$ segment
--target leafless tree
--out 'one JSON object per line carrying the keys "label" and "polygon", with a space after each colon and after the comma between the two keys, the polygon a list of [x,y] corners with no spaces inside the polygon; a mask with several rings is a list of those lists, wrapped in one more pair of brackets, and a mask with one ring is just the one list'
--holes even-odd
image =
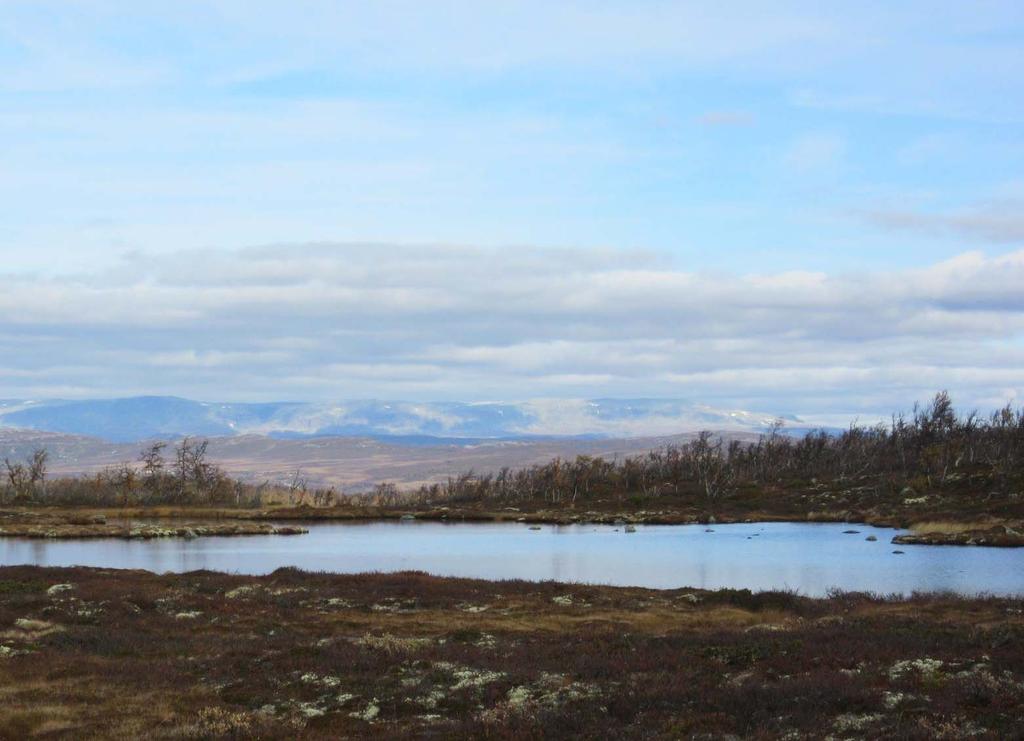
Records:
{"label": "leafless tree", "polygon": [[30,456],[27,462],[28,474],[31,486],[35,489],[37,486],[45,498],[46,495],[46,485],[47,465],[49,457],[48,451],[44,448],[37,448]]}
{"label": "leafless tree", "polygon": [[298,503],[300,504],[304,503],[308,488],[307,480],[302,474],[301,468],[297,468],[294,473],[291,481],[289,485],[289,503],[294,504]]}
{"label": "leafless tree", "polygon": [[15,500],[31,500],[36,493],[46,494],[46,483],[48,452],[43,448],[37,448],[28,456],[24,462],[13,462],[7,458],[4,459],[5,470],[8,486]]}
{"label": "leafless tree", "polygon": [[722,449],[723,442],[721,438],[714,439],[712,433],[708,431],[702,431],[694,441],[689,444],[689,451],[691,456],[696,477],[708,502],[713,504],[732,488],[735,481],[735,473],[728,460],[723,454]]}

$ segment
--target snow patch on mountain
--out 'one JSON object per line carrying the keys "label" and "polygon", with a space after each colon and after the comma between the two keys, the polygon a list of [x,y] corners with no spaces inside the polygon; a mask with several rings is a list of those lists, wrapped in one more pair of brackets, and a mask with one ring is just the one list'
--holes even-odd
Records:
{"label": "snow patch on mountain", "polygon": [[200,402],[174,397],[135,397],[127,399],[18,401],[0,401],[0,426],[15,427],[93,436],[118,441],[186,435],[226,436],[252,434],[272,436],[307,436],[436,437],[495,439],[539,437],[630,437],[679,434],[703,429],[760,432],[777,421],[800,427],[798,417],[725,409],[678,399],[538,399],[520,402],[416,402],[368,400],[325,403],[279,402],[249,404]]}

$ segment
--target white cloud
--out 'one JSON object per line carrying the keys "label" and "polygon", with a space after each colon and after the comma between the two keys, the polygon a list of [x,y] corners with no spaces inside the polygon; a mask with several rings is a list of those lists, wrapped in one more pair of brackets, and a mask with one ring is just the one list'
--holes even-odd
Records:
{"label": "white cloud", "polygon": [[319,244],[127,257],[111,271],[57,277],[6,275],[0,299],[0,347],[6,396],[52,396],[61,388],[80,396],[170,393],[213,399],[335,399],[359,397],[433,399],[531,398],[541,396],[672,396],[805,413],[829,410],[867,396],[881,404],[905,404],[942,386],[961,391],[967,402],[1024,393],[1024,250],[995,256],[971,252],[921,269],[861,274],[793,273],[732,275],[683,272],[652,253],[436,246]]}
{"label": "white cloud", "polygon": [[948,211],[930,212],[919,210],[895,209],[881,209],[867,212],[863,215],[872,224],[888,229],[902,231],[912,231],[965,238],[977,241],[1000,244],[1024,244],[1024,199],[1019,198],[1013,199],[1008,198],[986,202],[970,208]]}

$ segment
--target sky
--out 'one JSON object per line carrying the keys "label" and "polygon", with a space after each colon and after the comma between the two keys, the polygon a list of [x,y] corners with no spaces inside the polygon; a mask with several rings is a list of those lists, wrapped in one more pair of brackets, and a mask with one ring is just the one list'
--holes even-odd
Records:
{"label": "sky", "polygon": [[948,388],[960,404],[987,409],[1024,396],[1024,6],[1019,2],[501,2],[189,2],[127,4],[97,0],[0,0],[0,398],[79,398],[165,394],[224,401],[349,399],[506,400],[551,397],[671,397],[823,420],[884,414]]}

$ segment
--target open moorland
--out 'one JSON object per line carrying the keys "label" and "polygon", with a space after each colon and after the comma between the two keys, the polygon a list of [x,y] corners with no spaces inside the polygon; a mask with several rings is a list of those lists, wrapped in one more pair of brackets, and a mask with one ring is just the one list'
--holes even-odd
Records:
{"label": "open moorland", "polygon": [[[608,738],[1024,738],[1024,599],[933,594],[899,597],[837,592],[822,600],[785,592],[669,590],[444,578],[418,573],[340,575],[281,569],[265,576],[9,566],[0,569],[0,738],[52,737],[261,738],[409,737]],[[48,478],[45,449],[6,466],[0,534],[39,537],[165,537],[300,531],[303,520],[397,518],[579,522],[663,523],[750,520],[847,521],[914,526],[905,543],[1022,545],[1024,414],[1007,410],[986,420],[956,416],[943,394],[931,406],[889,426],[792,439],[771,432],[750,445],[701,434],[689,442],[617,461],[583,456],[403,489],[385,482],[366,494],[348,495],[296,479],[288,485],[266,486],[235,480],[207,458],[207,446],[198,440],[147,448],[138,462],[117,465],[91,477]]]}
{"label": "open moorland", "polygon": [[363,737],[652,738],[1012,738],[1024,736],[1024,601],[1011,599],[964,599],[947,595],[919,595],[904,600],[847,593],[816,600],[779,592],[652,590],[541,583],[444,579],[417,573],[382,575],[327,575],[283,569],[261,578],[201,572],[167,576],[127,570],[0,568],[0,737],[303,738]]}
{"label": "open moorland", "polygon": [[[411,444],[367,437],[335,436],[284,439],[252,434],[208,438],[208,454],[228,476],[247,483],[265,483],[288,486],[298,471],[308,486],[360,493],[372,490],[379,482],[389,481],[403,488],[445,483],[453,472],[469,471],[486,472],[540,465],[556,458],[571,460],[585,455],[614,461],[645,454],[651,450],[684,444],[696,438],[696,432],[668,436],[609,439],[566,438],[485,440],[426,440]],[[126,461],[136,461],[140,450],[154,443],[111,442],[88,436],[0,427],[0,459],[22,460],[41,447],[47,450],[50,475],[57,477],[89,477],[100,475]],[[755,443],[759,435],[746,432],[726,432],[725,438]]]}

